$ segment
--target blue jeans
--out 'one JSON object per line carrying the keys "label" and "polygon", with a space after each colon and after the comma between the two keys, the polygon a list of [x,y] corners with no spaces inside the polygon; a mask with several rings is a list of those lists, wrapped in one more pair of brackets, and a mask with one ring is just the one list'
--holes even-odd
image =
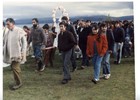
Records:
{"label": "blue jeans", "polygon": [[72,50],[71,48],[69,51],[63,52],[62,53],[63,66],[64,78],[64,79],[68,79],[71,78],[70,73],[69,66],[71,62],[70,58],[71,60]]}
{"label": "blue jeans", "polygon": [[102,60],[103,66],[103,74],[110,74],[110,53],[107,51],[103,58],[103,62]]}
{"label": "blue jeans", "polygon": [[119,64],[121,62],[122,54],[123,43],[116,43],[115,41],[114,48],[114,54],[115,62],[116,60]]}
{"label": "blue jeans", "polygon": [[102,57],[97,54],[95,54],[92,59],[94,72],[93,76],[94,74],[94,79],[97,80],[99,80],[100,70],[102,59],[104,57]]}
{"label": "blue jeans", "polygon": [[41,45],[33,45],[34,55],[36,59],[36,60],[40,60],[42,55],[41,54]]}
{"label": "blue jeans", "polygon": [[38,66],[37,70],[40,70],[44,64],[43,64],[41,50],[41,45],[34,45],[33,47],[35,59],[36,59]]}

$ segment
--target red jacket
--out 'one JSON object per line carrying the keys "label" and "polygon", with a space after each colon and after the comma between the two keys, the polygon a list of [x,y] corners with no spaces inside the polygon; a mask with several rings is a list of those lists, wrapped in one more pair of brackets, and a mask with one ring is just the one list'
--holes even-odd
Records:
{"label": "red jacket", "polygon": [[89,35],[87,41],[87,47],[86,52],[88,57],[89,55],[89,57],[94,55],[94,49],[93,45],[94,47],[94,42],[95,42],[97,47],[97,51],[100,56],[104,56],[108,48],[108,44],[107,39],[105,34],[101,34],[100,38],[100,42],[97,41],[98,35],[99,34],[94,34],[96,35]]}

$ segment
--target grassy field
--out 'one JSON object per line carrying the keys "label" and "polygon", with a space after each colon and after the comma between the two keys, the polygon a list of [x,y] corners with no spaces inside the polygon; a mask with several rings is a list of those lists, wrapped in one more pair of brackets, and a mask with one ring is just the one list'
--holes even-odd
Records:
{"label": "grassy field", "polygon": [[[28,62],[24,65],[21,66],[22,70],[23,87],[15,91],[13,91],[9,90],[9,84],[13,82],[13,75],[10,67],[4,68],[3,73],[3,96],[4,100],[134,100],[135,98],[135,85],[134,66],[134,58],[123,58],[122,60],[122,64],[118,65],[116,65],[112,64],[113,60],[111,60],[111,78],[108,80],[101,80],[99,84],[95,84],[91,82],[92,77],[93,73],[93,67],[91,66],[83,70],[77,70],[76,72],[72,73],[71,72],[72,78],[72,79],[68,84],[64,85],[61,84],[62,77],[62,73],[61,60],[60,58],[57,54],[54,63],[55,66],[53,68],[51,67],[46,68],[44,72],[40,73],[38,73],[34,72],[35,66],[35,64],[34,59],[28,58]],[[80,60],[77,60],[78,67],[80,67]],[[102,74],[102,69],[101,72]]]}

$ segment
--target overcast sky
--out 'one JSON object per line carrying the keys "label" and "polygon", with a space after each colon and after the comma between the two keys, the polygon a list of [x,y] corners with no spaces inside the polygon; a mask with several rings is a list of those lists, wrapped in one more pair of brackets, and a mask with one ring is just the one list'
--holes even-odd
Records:
{"label": "overcast sky", "polygon": [[[35,17],[40,18],[51,17],[52,15],[52,10],[58,6],[63,6],[66,10],[71,18],[71,16],[72,16],[91,15],[106,15],[110,14],[110,16],[119,17],[117,16],[122,16],[133,15],[133,2],[60,2],[62,3],[58,2],[4,2],[3,5],[3,13],[4,19],[10,17],[15,18],[13,19],[26,18],[31,18]],[[61,13],[59,10],[57,13],[57,16],[61,15]]]}

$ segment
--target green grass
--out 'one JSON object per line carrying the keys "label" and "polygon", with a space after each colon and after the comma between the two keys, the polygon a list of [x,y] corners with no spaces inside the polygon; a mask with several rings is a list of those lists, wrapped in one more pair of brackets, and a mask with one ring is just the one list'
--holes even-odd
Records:
{"label": "green grass", "polygon": [[[112,62],[114,60],[111,60],[111,77],[109,80],[101,80],[99,84],[95,85],[95,84],[91,82],[92,77],[93,73],[93,68],[92,66],[87,68],[83,70],[77,70],[76,72],[72,73],[71,72],[72,78],[72,79],[68,84],[64,85],[60,83],[63,77],[62,72],[61,61],[60,56],[59,58],[57,54],[56,56],[56,60],[54,61],[55,65],[52,69],[51,67],[46,68],[44,72],[39,74],[39,73],[34,72],[35,67],[35,63],[33,59],[29,58],[28,57],[28,62],[24,65],[21,66],[22,70],[23,87],[15,91],[13,91],[9,90],[9,84],[14,82],[13,77],[13,75],[10,67],[4,68],[3,75],[3,96],[4,100],[134,100],[135,98],[135,87],[134,66],[134,58],[126,58],[122,59],[122,64],[118,65],[114,65]],[[80,66],[80,60],[77,60],[78,66],[79,68]],[[102,74],[102,69],[101,72]]]}

